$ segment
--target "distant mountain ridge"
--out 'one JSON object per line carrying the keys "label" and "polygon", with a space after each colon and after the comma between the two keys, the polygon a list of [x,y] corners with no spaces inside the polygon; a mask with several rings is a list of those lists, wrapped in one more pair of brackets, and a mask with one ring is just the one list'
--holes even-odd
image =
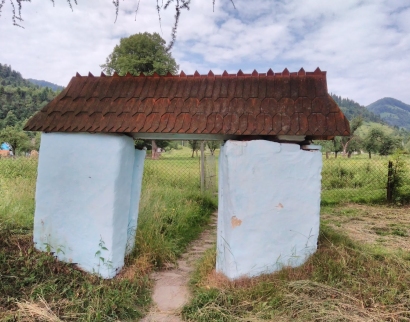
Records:
{"label": "distant mountain ridge", "polygon": [[49,87],[41,87],[23,78],[20,73],[12,69],[10,65],[0,63],[0,128],[8,126],[14,126],[17,122],[22,122],[32,116],[36,112],[52,100],[57,94],[56,92]]}
{"label": "distant mountain ridge", "polygon": [[366,107],[370,111],[380,116],[380,118],[390,125],[405,129],[410,130],[410,105],[404,103],[394,98],[386,97],[387,98],[380,99]]}
{"label": "distant mountain ridge", "polygon": [[350,121],[356,117],[360,117],[366,122],[374,122],[383,124],[384,123],[380,116],[368,110],[365,106],[361,105],[355,101],[348,98],[343,98],[340,96],[331,93],[331,97],[333,98],[347,118]]}
{"label": "distant mountain ridge", "polygon": [[47,87],[53,90],[54,91],[61,91],[65,88],[64,87],[47,81],[42,80],[38,80],[29,78],[27,80],[32,83],[41,87]]}

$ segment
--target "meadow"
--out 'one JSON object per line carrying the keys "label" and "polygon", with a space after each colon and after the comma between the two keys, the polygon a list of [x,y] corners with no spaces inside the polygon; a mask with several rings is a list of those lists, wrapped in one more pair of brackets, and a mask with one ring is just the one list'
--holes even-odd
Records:
{"label": "meadow", "polygon": [[323,205],[337,204],[343,202],[355,202],[362,203],[381,204],[386,202],[386,190],[388,174],[388,163],[392,160],[395,167],[398,166],[397,177],[400,182],[393,200],[397,205],[410,202],[410,158],[406,155],[382,156],[374,155],[371,160],[366,153],[359,155],[355,155],[350,158],[340,156],[337,158],[331,157],[327,159],[323,156],[322,185],[322,191],[321,200]]}
{"label": "meadow", "polygon": [[[191,241],[207,226],[210,216],[216,209],[215,200],[199,193],[199,180],[178,180],[178,173],[173,174],[165,168],[156,166],[155,161],[147,160],[144,176],[135,249],[126,259],[126,265],[119,276],[111,280],[103,280],[97,276],[84,273],[67,264],[56,261],[52,254],[36,252],[32,244],[32,232],[34,208],[35,183],[37,172],[37,159],[18,158],[0,160],[0,321],[33,321],[35,316],[46,321],[100,321],[137,320],[143,316],[151,302],[150,293],[152,282],[149,278],[149,273],[175,261]],[[184,167],[187,173],[198,166],[198,160],[187,160]]]}
{"label": "meadow", "polygon": [[[289,321],[410,321],[410,252],[409,245],[410,217],[405,209],[385,205],[385,194],[388,158],[376,158],[369,160],[363,156],[355,156],[351,159],[341,158],[325,160],[322,176],[322,219],[318,250],[302,267],[286,268],[278,273],[232,282],[215,273],[215,248],[208,251],[199,263],[191,282],[193,297],[182,313],[184,319],[192,321],[260,321],[264,320]],[[216,201],[213,196],[200,194],[199,161],[197,157],[192,158],[188,148],[163,153],[160,160],[146,159],[135,250],[126,258],[126,265],[119,275],[111,280],[102,280],[98,276],[86,274],[66,264],[57,262],[52,254],[37,252],[32,245],[32,231],[37,160],[24,158],[0,159],[0,321],[34,321],[33,315],[44,321],[138,321],[146,312],[150,304],[152,281],[148,278],[151,272],[165,267],[176,260],[207,225],[211,214],[216,211]]]}

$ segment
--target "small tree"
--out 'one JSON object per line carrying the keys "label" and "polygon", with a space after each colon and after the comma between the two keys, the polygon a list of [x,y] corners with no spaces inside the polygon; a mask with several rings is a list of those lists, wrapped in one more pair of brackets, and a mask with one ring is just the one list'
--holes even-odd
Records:
{"label": "small tree", "polygon": [[191,155],[192,159],[194,157],[194,153],[196,152],[196,156],[198,156],[198,151],[200,148],[200,141],[196,140],[189,140],[188,143],[192,150],[192,157]]}
{"label": "small tree", "polygon": [[356,136],[355,133],[359,127],[363,124],[363,121],[361,117],[355,117],[350,123],[350,129],[351,131],[349,136],[341,138],[340,142],[342,146],[343,154],[343,156],[346,156],[348,153],[349,144],[357,138],[357,134]]}
{"label": "small tree", "polygon": [[321,152],[325,152],[326,158],[327,160],[329,157],[329,153],[333,152],[334,149],[333,148],[334,146],[333,141],[327,140],[320,140],[318,141],[314,141],[313,143],[321,146],[322,148]]}
{"label": "small tree", "polygon": [[207,141],[207,145],[211,153],[211,155],[214,155],[215,150],[219,148],[220,146],[220,141]]}
{"label": "small tree", "polygon": [[389,155],[393,153],[400,145],[400,140],[391,135],[388,134],[382,129],[378,127],[372,127],[368,133],[363,141],[363,146],[369,155],[370,160],[372,153],[380,153],[380,155]]}
{"label": "small tree", "polygon": [[169,51],[165,46],[166,42],[158,33],[151,34],[146,32],[144,33],[139,33],[126,38],[122,38],[119,45],[116,45],[112,52],[107,58],[105,64],[99,65],[109,76],[116,72],[120,75],[124,75],[128,73],[138,76],[141,72],[147,75],[151,75],[155,72],[162,76],[169,72],[172,74],[176,74],[179,67]]}
{"label": "small tree", "polygon": [[333,151],[335,154],[335,158],[337,158],[339,152],[343,151],[343,147],[341,143],[342,139],[342,138],[338,136],[333,139]]}
{"label": "small tree", "polygon": [[26,133],[22,131],[20,131],[13,127],[7,127],[0,131],[0,142],[6,142],[11,146],[12,152],[15,155],[17,151],[21,151],[26,152],[31,151],[32,147],[30,140]]}

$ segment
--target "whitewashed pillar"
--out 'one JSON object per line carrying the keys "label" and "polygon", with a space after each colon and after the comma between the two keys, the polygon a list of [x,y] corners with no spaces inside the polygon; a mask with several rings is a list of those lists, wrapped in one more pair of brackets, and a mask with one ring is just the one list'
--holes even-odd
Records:
{"label": "whitewashed pillar", "polygon": [[[112,134],[66,133],[42,133],[36,192],[36,203],[34,223],[34,240],[36,248],[43,251],[53,251],[60,261],[74,263],[85,271],[98,274],[105,278],[110,278],[116,275],[124,263],[127,241],[135,231],[138,212],[138,203],[141,186],[142,170],[145,151],[135,152],[133,139],[124,135]],[[128,233],[131,223],[133,230]]]}
{"label": "whitewashed pillar", "polygon": [[227,141],[221,149],[219,160],[219,195],[217,249],[217,262],[216,269],[231,279],[243,276],[255,276],[276,271],[285,266],[298,266],[304,263],[309,256],[316,251],[320,219],[320,200],[322,157],[320,151],[303,151],[298,144],[283,144],[261,140],[244,142],[238,141]]}

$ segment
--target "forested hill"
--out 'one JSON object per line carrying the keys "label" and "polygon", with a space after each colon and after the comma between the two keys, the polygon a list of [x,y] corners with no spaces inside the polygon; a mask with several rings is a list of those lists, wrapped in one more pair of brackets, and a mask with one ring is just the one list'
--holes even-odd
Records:
{"label": "forested hill", "polygon": [[27,119],[49,102],[55,97],[57,93],[48,87],[42,88],[39,86],[35,85],[23,78],[19,72],[15,71],[8,65],[4,64],[0,64],[0,129],[7,126],[12,126]]}
{"label": "forested hill", "polygon": [[42,80],[38,80],[29,78],[30,79],[26,79],[30,82],[41,87],[48,87],[54,91],[61,91],[65,88],[64,87],[53,83]]}
{"label": "forested hill", "polygon": [[396,126],[410,130],[410,105],[404,103],[396,99],[392,98],[383,98],[367,106],[367,109],[372,112],[379,115],[385,122],[391,125]]}
{"label": "forested hill", "polygon": [[381,117],[369,110],[364,106],[348,98],[343,98],[332,93],[331,96],[335,101],[341,109],[342,111],[348,119],[351,120],[356,117],[361,116],[363,121],[380,123],[384,123]]}

